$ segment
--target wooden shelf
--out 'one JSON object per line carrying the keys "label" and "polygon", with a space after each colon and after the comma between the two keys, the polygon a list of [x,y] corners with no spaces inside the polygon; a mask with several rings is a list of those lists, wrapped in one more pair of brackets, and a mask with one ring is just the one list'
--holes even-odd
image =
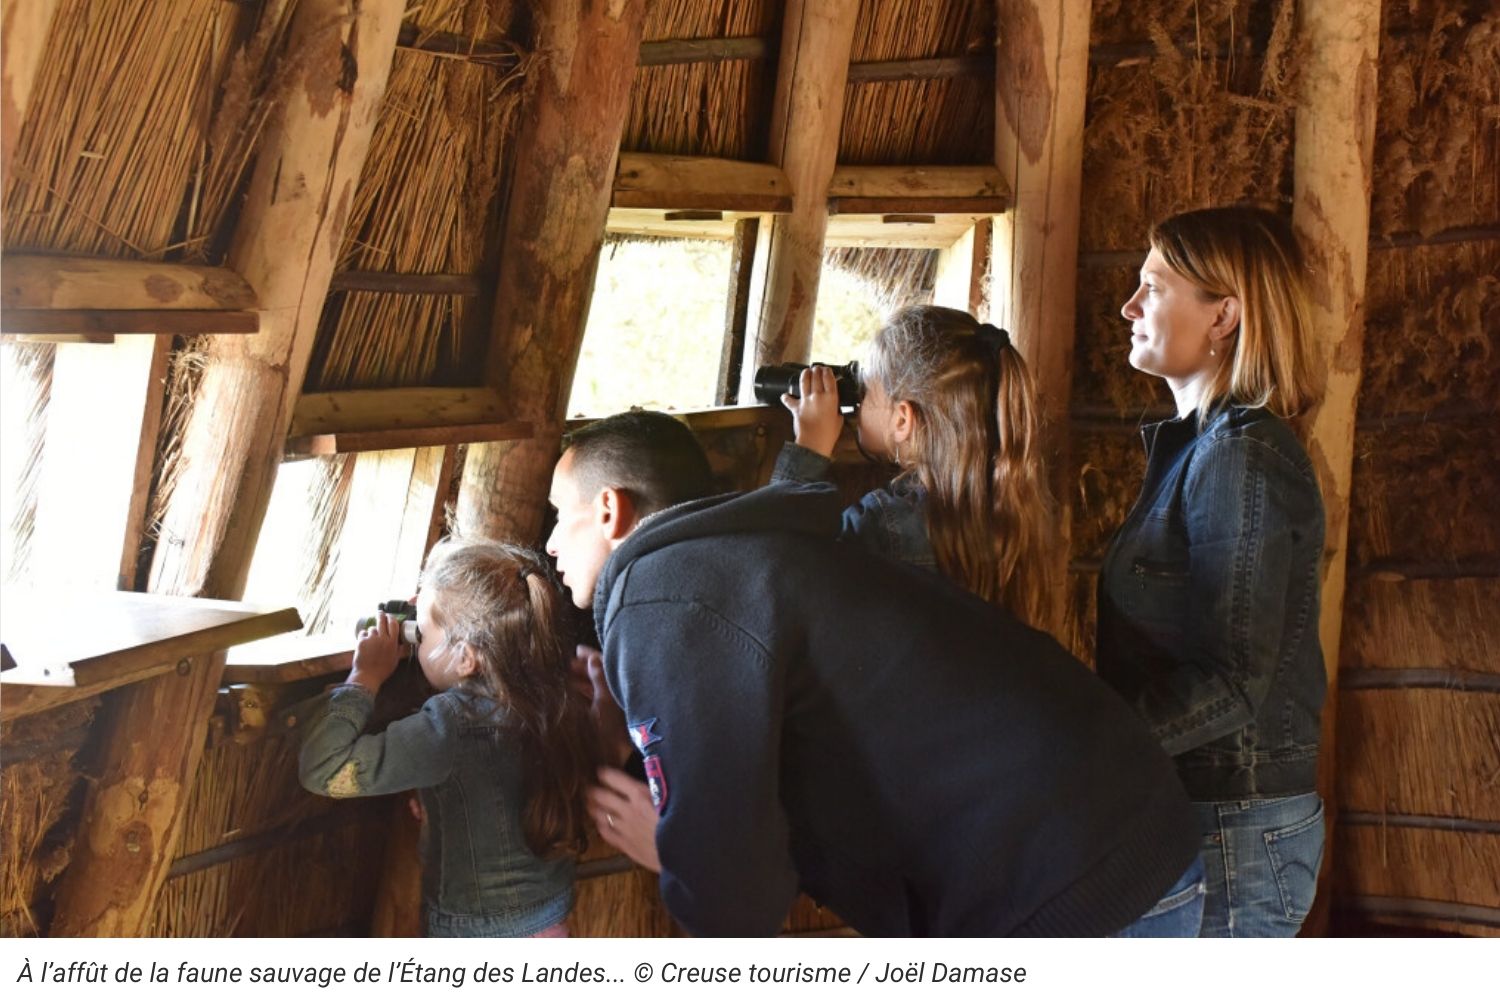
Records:
{"label": "wooden shelf", "polygon": [[349,633],[327,633],[316,635],[280,635],[233,647],[228,651],[223,678],[225,683],[286,683],[345,672],[351,668],[355,639],[352,629]]}
{"label": "wooden shelf", "polygon": [[241,603],[124,592],[100,592],[65,595],[7,592],[0,620],[6,650],[17,666],[0,673],[0,715],[9,720],[176,670],[194,657],[302,627],[296,608],[263,608]]}

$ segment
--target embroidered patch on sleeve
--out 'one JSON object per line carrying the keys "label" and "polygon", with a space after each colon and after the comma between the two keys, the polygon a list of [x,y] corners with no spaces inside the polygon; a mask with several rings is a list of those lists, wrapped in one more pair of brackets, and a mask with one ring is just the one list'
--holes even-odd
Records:
{"label": "embroidered patch on sleeve", "polygon": [[632,741],[639,752],[645,754],[648,748],[660,742],[662,738],[659,734],[653,731],[658,721],[656,717],[637,723],[630,723],[628,727]]}
{"label": "embroidered patch on sleeve", "polygon": [[668,786],[663,763],[659,755],[654,754],[643,757],[644,769],[653,803],[659,816],[664,814],[668,800]]}

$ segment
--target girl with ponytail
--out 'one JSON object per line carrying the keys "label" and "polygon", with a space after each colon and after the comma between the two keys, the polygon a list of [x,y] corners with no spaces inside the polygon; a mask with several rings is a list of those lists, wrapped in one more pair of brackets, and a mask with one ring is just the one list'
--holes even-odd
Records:
{"label": "girl with ponytail", "polygon": [[393,723],[381,733],[366,733],[377,693],[409,648],[402,646],[400,623],[383,613],[360,636],[347,682],[333,689],[325,708],[307,728],[300,758],[301,780],[310,791],[335,797],[369,796],[418,789],[425,826],[422,837],[424,918],[429,936],[566,936],[566,918],[573,901],[574,858],[585,846],[585,793],[600,759],[588,700],[569,682],[570,655],[563,615],[566,600],[545,558],[524,548],[500,542],[447,540],[435,547],[423,573],[417,603],[416,659],[435,693],[416,714]]}
{"label": "girl with ponytail", "polygon": [[[902,561],[936,568],[987,602],[1002,606],[1033,627],[1055,631],[1060,615],[1052,549],[1056,538],[1054,510],[1040,453],[1036,394],[1027,366],[1005,332],[956,309],[915,305],[897,312],[876,335],[858,372],[863,394],[857,421],[860,448],[868,456],[893,462],[898,474],[888,487],[872,491],[844,513],[845,533]],[[834,376],[828,368],[812,367],[801,373],[800,398],[782,397],[794,418],[795,442],[783,448],[772,480],[824,480],[842,425]]]}

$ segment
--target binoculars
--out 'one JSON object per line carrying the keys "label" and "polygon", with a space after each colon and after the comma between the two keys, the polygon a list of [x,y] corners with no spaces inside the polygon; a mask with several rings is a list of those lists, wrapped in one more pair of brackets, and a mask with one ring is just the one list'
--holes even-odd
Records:
{"label": "binoculars", "polygon": [[[380,603],[376,608],[399,622],[401,641],[414,648],[420,643],[420,635],[416,620],[416,605],[403,599],[394,599]],[[373,628],[378,621],[378,616],[372,615],[358,619],[355,626],[356,635],[367,628]]]}
{"label": "binoculars", "polygon": [[[768,404],[778,403],[784,393],[800,399],[800,374],[811,366],[798,363],[786,363],[779,365],[760,367],[756,372],[754,382],[754,392],[758,401]],[[822,365],[834,372],[840,408],[856,408],[862,397],[862,389],[859,381],[857,361],[842,365]]]}

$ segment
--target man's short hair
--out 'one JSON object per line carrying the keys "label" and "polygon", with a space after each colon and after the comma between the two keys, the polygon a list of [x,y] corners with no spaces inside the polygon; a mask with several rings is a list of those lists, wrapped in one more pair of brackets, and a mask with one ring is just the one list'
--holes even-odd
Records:
{"label": "man's short hair", "polygon": [[581,496],[591,496],[608,486],[629,494],[640,517],[680,503],[712,495],[714,490],[707,456],[691,430],[681,421],[663,412],[639,410],[621,413],[588,424],[564,438],[565,449],[573,453],[572,472]]}

